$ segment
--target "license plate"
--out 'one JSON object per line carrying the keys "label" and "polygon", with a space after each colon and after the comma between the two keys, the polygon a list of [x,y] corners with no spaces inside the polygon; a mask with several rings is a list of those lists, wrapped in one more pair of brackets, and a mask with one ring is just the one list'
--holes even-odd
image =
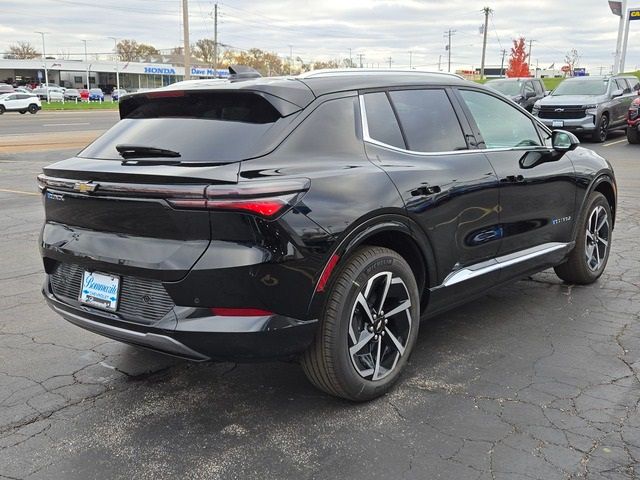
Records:
{"label": "license plate", "polygon": [[553,121],[552,126],[555,127],[553,128],[564,127],[564,122],[562,121]]}
{"label": "license plate", "polygon": [[118,301],[120,277],[97,272],[91,272],[85,271],[83,275],[82,284],[79,300],[81,303],[111,311],[117,310]]}

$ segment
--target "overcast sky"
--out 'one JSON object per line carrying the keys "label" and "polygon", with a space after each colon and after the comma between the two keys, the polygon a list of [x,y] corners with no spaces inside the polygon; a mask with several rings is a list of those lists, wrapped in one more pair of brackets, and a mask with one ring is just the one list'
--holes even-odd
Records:
{"label": "overcast sky", "polygon": [[[575,47],[581,56],[581,65],[590,68],[592,73],[599,73],[600,66],[608,70],[613,62],[619,18],[611,14],[607,0],[452,0],[444,1],[422,0],[227,0],[219,2],[219,42],[241,49],[256,47],[287,56],[292,47],[294,57],[301,57],[304,61],[349,58],[349,48],[355,61],[358,54],[364,54],[364,63],[388,67],[390,56],[393,67],[407,67],[411,50],[413,67],[437,68],[440,55],[446,71],[445,30],[456,30],[452,42],[452,70],[480,65],[482,42],[479,28],[483,21],[482,7],[488,6],[493,9],[488,28],[487,65],[500,65],[502,48],[509,49],[514,38],[520,35],[533,40],[533,66],[547,67],[552,64],[561,65],[567,51]],[[0,27],[0,50],[4,52],[11,42],[30,41],[41,51],[41,39],[36,30],[47,32],[47,52],[54,55],[63,52],[80,55],[85,51],[81,39],[87,39],[89,52],[106,54],[113,49],[113,41],[107,37],[129,38],[151,44],[160,49],[169,49],[182,43],[181,0],[2,0]],[[213,0],[189,0],[191,41],[213,36]],[[640,21],[632,22],[626,69],[640,69]],[[630,0],[629,6],[640,6],[640,0]]]}

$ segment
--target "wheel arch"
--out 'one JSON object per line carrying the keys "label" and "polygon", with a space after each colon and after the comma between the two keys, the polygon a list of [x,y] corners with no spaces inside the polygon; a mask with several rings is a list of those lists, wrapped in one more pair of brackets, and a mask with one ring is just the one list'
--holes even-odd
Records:
{"label": "wheel arch", "polygon": [[[616,182],[610,174],[601,172],[591,184],[584,196],[580,205],[579,214],[583,211],[590,196],[594,192],[598,192],[604,195],[610,207],[612,215],[612,227],[614,229],[617,210],[617,189]],[[573,237],[576,238],[579,226],[576,224],[574,227]]]}
{"label": "wheel arch", "polygon": [[[337,255],[339,259],[327,282],[329,287],[343,261],[360,247],[365,245],[385,247],[395,251],[405,259],[415,275],[421,295],[421,307],[425,307],[428,302],[429,288],[435,286],[437,279],[436,263],[431,244],[420,228],[408,217],[395,214],[386,214],[369,219],[350,231],[338,244],[324,262],[323,271],[330,265],[332,259]],[[310,305],[309,312],[311,317],[318,318],[326,297],[325,291],[318,291],[317,284]]]}

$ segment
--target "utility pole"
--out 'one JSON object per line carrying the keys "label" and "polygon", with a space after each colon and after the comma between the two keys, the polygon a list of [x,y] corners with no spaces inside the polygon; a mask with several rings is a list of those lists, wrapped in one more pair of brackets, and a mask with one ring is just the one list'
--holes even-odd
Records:
{"label": "utility pole", "polygon": [[[626,18],[625,18],[627,10],[627,0],[622,0],[620,7],[620,12],[614,11],[613,7],[612,9],[613,13],[620,16],[618,32],[615,55],[614,65],[613,70],[613,75],[621,72],[622,43],[623,39]],[[614,5],[615,1],[609,4]]]}
{"label": "utility pole", "polygon": [[90,85],[89,74],[90,76],[89,68],[87,50],[87,40],[81,40],[84,44],[84,50],[86,69],[86,75],[87,79],[86,88],[90,90]]}
{"label": "utility pole", "polygon": [[117,47],[117,38],[115,37],[107,37],[114,40],[115,63],[116,67],[116,89],[120,91],[119,70],[119,57]]}
{"label": "utility pole", "polygon": [[214,6],[214,65],[213,63],[214,71],[214,78],[217,78],[218,50],[218,6],[217,1]]}
{"label": "utility pole", "polygon": [[292,66],[293,60],[292,45],[289,45],[290,50],[289,63],[289,75],[293,74],[292,73]]}
{"label": "utility pole", "polygon": [[[528,63],[531,67],[532,58],[531,54],[532,48],[532,43],[536,41],[538,40],[536,40],[530,39],[529,44]],[[537,78],[537,71],[536,69],[534,76],[535,77]]]}
{"label": "utility pole", "polygon": [[45,42],[45,33],[47,32],[36,32],[34,33],[39,33],[42,37],[42,46],[43,44],[42,57],[44,66],[45,76],[45,80],[47,96],[47,101],[49,104],[50,100],[49,86],[48,77],[48,71],[46,63]]}
{"label": "utility pole", "polygon": [[392,61],[392,57],[390,57],[392,56],[388,57],[389,69],[391,69]]}
{"label": "utility pole", "polygon": [[414,52],[410,51],[408,52],[409,54],[409,69],[412,69],[412,53]]}
{"label": "utility pole", "polygon": [[445,32],[445,37],[448,38],[447,48],[446,49],[448,53],[448,72],[451,72],[451,46],[452,48],[451,40],[456,31],[451,29],[449,29],[449,30]]}
{"label": "utility pole", "polygon": [[504,67],[505,57],[507,53],[507,51],[508,50],[504,49],[501,51],[502,55],[501,71],[500,75],[502,79],[504,76]]}
{"label": "utility pole", "polygon": [[485,17],[483,32],[483,42],[481,62],[481,68],[480,75],[481,79],[485,79],[485,60],[486,56],[487,36],[489,16],[492,12],[492,11],[489,7],[485,7],[483,10]]}
{"label": "utility pole", "polygon": [[184,80],[190,80],[190,62],[191,58],[190,49],[189,21],[188,4],[188,0],[182,0],[183,20],[183,31],[184,53]]}
{"label": "utility pole", "polygon": [[360,54],[362,53],[356,55],[359,57],[359,68],[363,68],[363,62],[364,54]]}
{"label": "utility pole", "polygon": [[441,66],[442,59],[442,55],[439,55],[438,66],[438,71],[442,71]]}

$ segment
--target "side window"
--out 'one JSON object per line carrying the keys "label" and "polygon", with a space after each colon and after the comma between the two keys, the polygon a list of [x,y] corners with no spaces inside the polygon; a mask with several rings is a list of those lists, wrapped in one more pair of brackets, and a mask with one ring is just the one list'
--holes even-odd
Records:
{"label": "side window", "polygon": [[544,89],[540,81],[534,81],[533,83],[536,94],[537,95],[544,95]]}
{"label": "side window", "polygon": [[532,82],[528,81],[527,81],[524,86],[524,90],[525,94],[528,93],[535,93],[535,91]]}
{"label": "side window", "polygon": [[405,143],[395,115],[385,92],[381,92],[363,95],[367,120],[368,132],[371,139],[376,140],[385,144],[399,148],[406,149]]}
{"label": "side window", "polygon": [[7,95],[5,99],[5,100],[9,101],[16,100],[17,95]]}
{"label": "side window", "polygon": [[636,79],[629,79],[630,84],[631,86],[632,92],[636,92],[640,91],[640,80]]}
{"label": "side window", "polygon": [[504,101],[482,92],[467,90],[459,90],[473,117],[488,149],[536,146],[540,146],[541,142],[537,131],[532,120],[514,107]]}
{"label": "side window", "polygon": [[304,152],[313,152],[317,158],[345,155],[350,158],[356,155],[362,155],[363,151],[362,141],[357,134],[356,113],[359,109],[356,96],[351,96],[326,101],[317,107],[291,134],[286,141],[281,145],[282,151],[299,155]]}
{"label": "side window", "polygon": [[619,89],[623,90],[623,93],[626,94],[630,93],[630,89],[628,85],[624,79],[620,78],[616,79],[617,88],[615,89]]}
{"label": "side window", "polygon": [[407,142],[407,149],[418,152],[444,152],[460,150],[464,150],[468,148],[457,116],[446,93],[443,89],[433,89],[431,90],[400,90],[390,92],[390,96],[396,111]]}

